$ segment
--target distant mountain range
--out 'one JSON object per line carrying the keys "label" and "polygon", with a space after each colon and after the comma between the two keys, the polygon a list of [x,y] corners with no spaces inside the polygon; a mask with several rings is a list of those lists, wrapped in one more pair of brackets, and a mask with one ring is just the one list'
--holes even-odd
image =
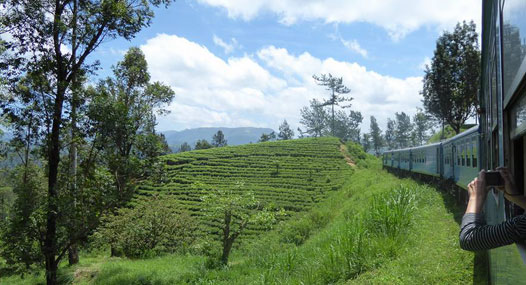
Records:
{"label": "distant mountain range", "polygon": [[[179,147],[182,143],[186,142],[193,148],[197,140],[204,139],[211,143],[213,135],[217,133],[218,130],[222,130],[228,145],[237,145],[246,144],[252,142],[257,143],[263,133],[269,133],[273,131],[273,129],[267,128],[241,127],[236,128],[216,127],[207,127],[205,128],[200,128],[188,129],[180,131],[172,131],[174,130],[160,132],[165,135],[168,144],[173,151],[177,151]],[[3,136],[0,137],[0,141],[7,141],[12,138],[12,134],[8,132],[4,132]]]}
{"label": "distant mountain range", "polygon": [[180,131],[166,131],[160,132],[165,135],[168,144],[174,152],[176,151],[182,143],[186,142],[193,148],[198,140],[205,139],[210,142],[211,142],[213,136],[219,129],[223,132],[228,145],[237,145],[246,144],[251,142],[256,143],[260,138],[263,133],[269,133],[273,131],[272,129],[268,128],[240,127],[236,128],[216,127],[208,127],[204,128],[200,128],[188,129]]}

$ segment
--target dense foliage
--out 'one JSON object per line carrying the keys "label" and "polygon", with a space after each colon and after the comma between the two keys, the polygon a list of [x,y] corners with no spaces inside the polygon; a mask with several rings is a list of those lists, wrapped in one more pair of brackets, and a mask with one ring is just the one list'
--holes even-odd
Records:
{"label": "dense foliage", "polygon": [[135,258],[154,256],[164,253],[186,252],[196,239],[196,231],[197,227],[196,222],[188,213],[180,211],[178,204],[166,197],[152,196],[147,199],[142,203],[130,208],[121,208],[115,214],[111,214],[105,217],[103,222],[103,226],[98,229],[93,238],[99,247],[105,248],[109,245],[116,254],[121,253],[128,257]]}
{"label": "dense foliage", "polygon": [[477,94],[479,89],[480,65],[480,54],[475,24],[472,20],[470,23],[463,22],[457,24],[453,32],[444,32],[437,41],[431,65],[426,67],[423,83],[423,87],[422,94],[424,98],[423,102],[426,111],[434,117],[437,121],[442,122],[442,126],[450,125],[457,135],[466,120],[475,114],[475,109],[478,104],[477,99]]}

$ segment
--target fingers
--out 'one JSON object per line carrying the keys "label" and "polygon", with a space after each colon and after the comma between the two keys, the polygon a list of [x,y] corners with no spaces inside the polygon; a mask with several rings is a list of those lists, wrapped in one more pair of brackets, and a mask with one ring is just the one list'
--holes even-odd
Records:
{"label": "fingers", "polygon": [[479,180],[482,182],[485,182],[485,174],[487,172],[483,169],[479,172],[478,179]]}

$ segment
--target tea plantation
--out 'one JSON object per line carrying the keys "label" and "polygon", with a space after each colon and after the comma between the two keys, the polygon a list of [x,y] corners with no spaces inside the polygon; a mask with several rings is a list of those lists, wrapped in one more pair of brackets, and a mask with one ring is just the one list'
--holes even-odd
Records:
{"label": "tea plantation", "polygon": [[[348,166],[340,149],[341,143],[337,138],[306,138],[297,140],[269,142],[239,146],[207,149],[168,155],[164,157],[164,168],[161,174],[141,183],[134,203],[141,203],[145,197],[152,195],[165,195],[176,200],[182,209],[189,211],[192,215],[200,219],[200,229],[203,234],[217,231],[216,223],[208,218],[201,199],[205,194],[218,189],[225,189],[235,191],[252,191],[263,206],[270,206],[275,209],[284,209],[287,215],[280,218],[285,219],[295,213],[309,210],[315,203],[323,199],[329,191],[339,190],[345,178],[345,173],[350,174]],[[249,238],[261,232],[263,228],[248,228],[244,237]]]}

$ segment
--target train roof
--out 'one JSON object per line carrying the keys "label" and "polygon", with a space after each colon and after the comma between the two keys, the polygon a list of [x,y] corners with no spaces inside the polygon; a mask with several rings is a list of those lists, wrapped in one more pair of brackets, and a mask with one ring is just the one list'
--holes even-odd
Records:
{"label": "train roof", "polygon": [[382,154],[389,153],[401,152],[416,149],[414,150],[430,147],[437,146],[441,144],[451,143],[452,142],[459,139],[472,134],[476,132],[478,132],[479,126],[480,125],[475,125],[469,129],[459,134],[458,134],[451,138],[435,143],[423,145],[422,146],[412,147],[402,149],[388,150],[382,152]]}
{"label": "train roof", "polygon": [[464,137],[472,134],[476,132],[478,132],[479,126],[480,125],[476,125],[469,129],[459,134],[458,134],[451,138],[447,139],[441,142],[445,144],[460,139]]}
{"label": "train roof", "polygon": [[444,142],[438,142],[436,143],[428,144],[420,146],[418,146],[410,148],[411,149],[421,149],[429,147],[433,147],[438,146]]}

